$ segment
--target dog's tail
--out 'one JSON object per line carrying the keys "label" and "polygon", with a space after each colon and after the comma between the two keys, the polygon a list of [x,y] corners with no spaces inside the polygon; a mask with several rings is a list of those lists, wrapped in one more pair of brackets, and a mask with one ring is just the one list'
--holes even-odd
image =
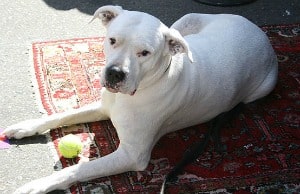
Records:
{"label": "dog's tail", "polygon": [[182,172],[185,166],[191,163],[197,159],[199,155],[201,155],[205,150],[211,138],[213,142],[214,142],[216,151],[220,152],[224,152],[226,149],[226,147],[223,147],[220,138],[220,131],[224,125],[225,125],[233,120],[244,108],[244,103],[240,103],[237,105],[231,110],[227,112],[222,113],[215,118],[210,122],[210,126],[206,133],[203,141],[199,142],[198,142],[186,150],[181,160],[166,176],[163,182],[161,189],[160,194],[164,194],[169,182],[175,181],[178,174]]}
{"label": "dog's tail", "polygon": [[160,194],[164,194],[164,193],[169,182],[175,181],[178,174],[180,174],[185,166],[191,163],[197,159],[199,155],[203,153],[209,142],[212,130],[208,130],[205,135],[204,140],[204,141],[196,143],[196,144],[186,150],[183,157],[180,162],[176,164],[176,165],[166,176],[163,182],[161,189]]}

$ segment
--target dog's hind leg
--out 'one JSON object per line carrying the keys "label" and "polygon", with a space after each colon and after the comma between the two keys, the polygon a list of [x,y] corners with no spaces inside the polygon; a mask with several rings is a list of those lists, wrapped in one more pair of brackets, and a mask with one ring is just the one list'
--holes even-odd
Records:
{"label": "dog's hind leg", "polygon": [[221,152],[225,151],[226,147],[221,143],[220,132],[223,126],[224,126],[228,123],[241,112],[244,106],[244,103],[240,103],[231,110],[227,112],[222,113],[213,119],[210,123],[210,128],[208,129],[202,142],[199,142],[187,149],[183,157],[179,163],[171,170],[171,172],[166,175],[161,191],[161,194],[164,193],[167,184],[175,179],[178,174],[181,173],[185,166],[191,163],[197,159],[199,155],[203,153],[207,147],[210,139],[214,142],[216,151]]}

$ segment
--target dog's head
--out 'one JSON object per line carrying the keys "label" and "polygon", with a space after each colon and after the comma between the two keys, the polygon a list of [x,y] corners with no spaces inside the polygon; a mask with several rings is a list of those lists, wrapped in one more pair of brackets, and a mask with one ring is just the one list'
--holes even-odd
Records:
{"label": "dog's head", "polygon": [[159,75],[165,71],[171,60],[171,56],[180,53],[186,53],[191,61],[192,57],[187,44],[179,32],[174,29],[170,29],[163,24],[156,18],[148,14],[141,12],[123,10],[120,6],[105,6],[100,8],[95,12],[93,20],[97,18],[101,19],[102,23],[107,29],[107,34],[104,43],[104,50],[106,58],[106,64],[101,77],[101,84],[111,92],[115,93],[120,92],[120,93],[134,95],[137,89],[145,86],[149,80],[158,79]]}

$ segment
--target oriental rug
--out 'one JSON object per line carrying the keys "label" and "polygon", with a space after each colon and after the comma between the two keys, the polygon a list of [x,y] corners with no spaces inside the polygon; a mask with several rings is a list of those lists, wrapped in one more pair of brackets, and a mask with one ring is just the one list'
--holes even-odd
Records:
{"label": "oriental rug", "polygon": [[[222,141],[227,147],[227,151],[221,154],[216,152],[212,145],[193,163],[185,168],[184,173],[180,175],[178,180],[169,186],[167,193],[287,193],[300,193],[300,62],[300,24],[295,25],[267,26],[261,27],[269,37],[278,57],[279,63],[279,81],[274,91],[267,97],[257,102],[247,105],[246,110],[222,131]],[[101,69],[105,64],[103,49],[103,36],[93,38],[82,38],[66,40],[32,43],[35,78],[39,92],[40,101],[44,110],[49,114],[80,107],[100,99],[100,92],[101,86],[99,80]],[[153,151],[150,163],[145,171],[137,172],[129,172],[117,175],[95,179],[90,181],[75,184],[67,191],[74,194],[93,193],[158,193],[164,177],[182,156],[187,147],[198,141],[202,140],[207,129],[207,124],[200,124],[165,136],[158,142]],[[50,134],[55,150],[61,137],[70,133],[78,135],[85,144],[82,158],[93,160],[112,152],[118,147],[119,141],[115,129],[110,121],[100,121],[59,128],[51,131]],[[59,156],[55,168],[60,169],[80,162],[80,158],[70,159],[63,158],[56,152]]]}

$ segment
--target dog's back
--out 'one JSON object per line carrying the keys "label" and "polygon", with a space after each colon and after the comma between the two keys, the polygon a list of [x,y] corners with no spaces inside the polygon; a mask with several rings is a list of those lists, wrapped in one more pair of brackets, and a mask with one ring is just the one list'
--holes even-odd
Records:
{"label": "dog's back", "polygon": [[[186,90],[182,89],[180,90],[193,95],[186,95],[184,109],[188,110],[190,115],[187,123],[195,124],[200,121],[203,122],[211,119],[221,113],[231,109],[240,102],[247,103],[265,96],[273,90],[277,80],[277,59],[273,49],[267,37],[263,31],[251,22],[241,16],[225,14],[214,15],[202,14],[188,14],[173,24],[172,28],[177,29],[184,37],[188,43],[194,59],[194,63],[190,63],[186,58],[182,72],[186,85]],[[182,118],[183,114],[178,114],[178,118]],[[188,127],[183,125],[179,127]]]}

